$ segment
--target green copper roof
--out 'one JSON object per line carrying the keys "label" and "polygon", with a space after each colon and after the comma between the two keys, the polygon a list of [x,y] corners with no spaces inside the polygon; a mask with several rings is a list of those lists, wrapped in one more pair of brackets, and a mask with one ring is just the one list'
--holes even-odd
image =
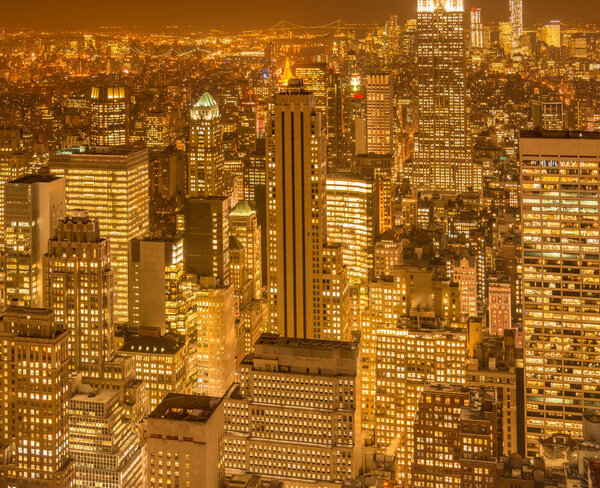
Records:
{"label": "green copper roof", "polygon": [[217,104],[213,97],[207,92],[205,92],[197,102],[196,101],[195,107],[203,107],[207,108],[217,106]]}
{"label": "green copper roof", "polygon": [[232,216],[249,216],[255,213],[248,203],[244,201],[240,201],[231,213]]}

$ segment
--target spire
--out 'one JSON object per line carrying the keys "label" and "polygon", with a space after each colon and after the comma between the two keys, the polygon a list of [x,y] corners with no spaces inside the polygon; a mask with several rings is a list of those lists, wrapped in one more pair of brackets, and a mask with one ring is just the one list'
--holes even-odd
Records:
{"label": "spire", "polygon": [[280,80],[280,85],[285,86],[287,86],[290,80],[295,78],[294,72],[293,71],[291,67],[289,59],[286,59],[286,64],[281,77]]}

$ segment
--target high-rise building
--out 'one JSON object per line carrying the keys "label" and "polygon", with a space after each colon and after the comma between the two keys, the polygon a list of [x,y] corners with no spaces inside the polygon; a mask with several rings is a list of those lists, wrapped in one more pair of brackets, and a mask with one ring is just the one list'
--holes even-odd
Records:
{"label": "high-rise building", "polygon": [[145,121],[146,125],[146,146],[153,150],[163,150],[169,145],[170,139],[169,135],[168,114],[160,111],[152,111],[146,115]]}
{"label": "high-rise building", "polygon": [[441,486],[445,488],[458,488],[468,486],[484,488],[496,488],[497,441],[496,434],[496,417],[497,413],[495,393],[491,390],[436,384],[427,387],[421,395],[414,423],[415,448],[412,469],[413,487],[434,488]]}
{"label": "high-rise building", "polygon": [[52,173],[66,178],[67,214],[72,214],[79,210],[85,210],[90,218],[98,220],[104,236],[109,238],[114,282],[115,298],[114,302],[115,320],[122,322],[127,321],[128,307],[128,244],[131,239],[146,236],[149,225],[149,200],[148,151],[129,148],[79,146],[59,151],[51,156],[50,167]]}
{"label": "high-rise building", "polygon": [[31,155],[25,152],[15,151],[0,151],[0,249],[4,249],[5,241],[5,209],[6,205],[5,196],[5,184],[21,177],[30,172],[30,159]]}
{"label": "high-rise building", "polygon": [[38,308],[43,307],[45,285],[43,277],[43,257],[47,250],[49,238],[53,235],[56,222],[65,215],[65,179],[50,175],[28,175],[7,183],[5,187],[5,250],[4,261],[6,276],[6,301],[17,300],[24,306]]}
{"label": "high-rise building", "polygon": [[415,189],[457,192],[463,192],[472,187],[474,182],[467,103],[466,82],[466,51],[464,31],[464,9],[463,0],[419,0],[417,24],[419,125],[416,139],[412,175],[412,184]]}
{"label": "high-rise building", "polygon": [[397,472],[398,481],[410,483],[411,463],[414,448],[413,425],[420,395],[424,388],[429,384],[437,382],[460,385],[465,383],[467,349],[466,332],[456,326],[452,327],[448,324],[435,325],[435,320],[402,319],[397,327],[381,327],[376,332],[376,357],[375,380],[376,393],[375,412],[375,442],[379,452],[396,454]]}
{"label": "high-rise building", "polygon": [[126,408],[119,400],[118,392],[111,390],[96,390],[82,384],[69,401],[69,451],[75,463],[76,478],[75,486],[100,486],[108,488],[145,488],[145,480],[144,465],[145,457],[143,449],[139,446],[137,437],[131,420],[127,416]]}
{"label": "high-rise building", "polygon": [[484,34],[482,20],[481,15],[482,11],[481,8],[471,8],[470,15],[471,41],[471,49],[484,49]]}
{"label": "high-rise building", "polygon": [[200,395],[222,396],[235,381],[237,343],[236,338],[236,322],[237,310],[233,286],[224,288],[208,287],[201,286],[197,295],[197,334],[198,356],[197,362],[198,374],[198,384],[193,386]]}
{"label": "high-rise building", "polygon": [[562,45],[561,21],[555,20],[549,23],[541,28],[541,40],[549,47],[556,48],[560,48]]}
{"label": "high-rise building", "polygon": [[512,47],[513,51],[517,50],[520,45],[520,40],[523,33],[523,0],[509,0],[510,16],[510,21],[512,28]]}
{"label": "high-rise building", "polygon": [[598,339],[600,328],[600,290],[598,274],[600,263],[600,230],[598,226],[598,207],[600,203],[600,177],[598,173],[598,161],[600,157],[600,136],[596,133],[560,132],[522,132],[520,140],[522,200],[523,319],[527,454],[536,452],[539,439],[557,433],[580,436],[584,410],[597,407],[600,395],[600,343]]}
{"label": "high-rise building", "polygon": [[188,195],[194,197],[201,197],[220,196],[224,195],[224,152],[222,126],[220,110],[214,98],[206,91],[190,110],[191,123],[188,156]]}
{"label": "high-rise building", "polygon": [[163,329],[187,336],[186,327],[179,323],[180,319],[185,321],[185,300],[181,286],[185,275],[183,259],[183,238],[137,238],[130,241],[129,248],[129,323],[138,326]]}
{"label": "high-rise building", "polygon": [[224,400],[220,397],[214,397],[169,393],[147,418],[147,440],[146,449],[148,453],[147,478],[149,488],[161,488],[167,486],[221,488],[223,480],[223,464],[221,458],[221,444],[224,428]]}
{"label": "high-rise building", "polygon": [[523,372],[522,349],[516,347],[516,330],[507,330],[503,337],[483,335],[483,333],[472,342],[477,342],[473,350],[474,354],[467,360],[466,385],[495,390],[497,401],[497,424],[498,456],[524,452],[525,439],[524,430],[524,422],[525,410],[523,406]]}
{"label": "high-rise building", "polygon": [[90,98],[91,121],[90,144],[96,146],[123,146],[129,144],[129,134],[130,130],[129,109],[130,104],[126,88],[121,86],[98,86],[92,88]]}
{"label": "high-rise building", "polygon": [[505,330],[511,329],[512,325],[512,294],[510,281],[506,278],[490,277],[488,288],[488,323],[489,333],[493,335],[503,335]]}
{"label": "high-rise building", "polygon": [[172,332],[161,335],[158,329],[140,329],[138,334],[126,337],[119,353],[124,356],[133,358],[135,362],[136,377],[144,382],[149,393],[150,409],[155,408],[169,392],[178,393],[188,393],[188,365],[187,356],[188,350],[185,338]]}
{"label": "high-rise building", "polygon": [[453,280],[459,285],[460,295],[460,300],[461,320],[466,321],[469,317],[478,317],[478,298],[477,275],[477,266],[475,256],[467,253],[463,253],[454,264],[452,271]]}
{"label": "high-rise building", "polygon": [[210,197],[206,198],[187,198],[184,208],[185,218],[184,245],[184,262],[189,271],[200,277],[211,277],[217,280],[219,286],[227,287],[230,282],[230,253],[229,249],[230,233],[229,200],[225,197]]}
{"label": "high-rise building", "polygon": [[251,284],[250,296],[254,299],[260,299],[262,295],[262,257],[261,228],[258,224],[256,211],[251,208],[245,201],[241,201],[232,211],[229,218],[230,222],[229,227],[230,231],[230,235],[235,237],[244,249],[244,265],[247,271],[247,277]]}
{"label": "high-rise building", "polygon": [[289,83],[288,89],[275,96],[275,108],[268,128],[267,141],[267,208],[269,259],[269,292],[271,311],[271,328],[288,337],[309,338],[321,337],[322,330],[316,330],[322,306],[321,297],[321,282],[322,254],[326,228],[325,201],[325,185],[326,165],[324,139],[321,126],[321,116],[317,113],[314,96],[303,88],[301,82]]}
{"label": "high-rise building", "polygon": [[14,446],[14,456],[8,464],[9,476],[13,478],[9,486],[23,487],[28,486],[47,486],[59,488],[72,488],[75,474],[74,464],[69,453],[68,401],[69,395],[69,370],[68,331],[56,325],[52,310],[10,307],[4,312],[0,326],[0,400],[2,406],[0,418],[0,436],[2,446]]}
{"label": "high-rise building", "polygon": [[292,486],[335,486],[356,475],[360,467],[360,418],[358,344],[352,342],[326,341],[286,338],[271,334],[263,334],[255,345],[255,353],[241,363],[240,384],[224,401],[225,434],[223,444],[223,458],[227,475],[242,474],[259,474],[266,480],[284,479]]}
{"label": "high-rise building", "polygon": [[326,190],[327,220],[327,242],[331,244],[336,243],[342,244],[343,261],[348,273],[348,278],[350,282],[356,285],[367,282],[373,263],[373,250],[376,219],[375,214],[377,210],[374,204],[374,181],[354,174],[336,174],[327,176]]}
{"label": "high-rise building", "polygon": [[565,129],[565,118],[563,102],[553,102],[534,100],[532,103],[532,114],[533,130],[561,130]]}
{"label": "high-rise building", "polygon": [[100,236],[99,223],[82,212],[57,221],[54,236],[47,242],[48,250],[44,258],[45,306],[55,311],[56,324],[72,332],[69,337],[69,351],[71,358],[71,369],[82,372],[85,378],[97,378],[102,375],[104,362],[112,360],[114,356],[113,279],[108,241]]}
{"label": "high-rise building", "polygon": [[394,151],[394,130],[393,121],[394,117],[393,94],[393,80],[390,74],[379,73],[366,76],[366,149],[368,154],[392,154]]}

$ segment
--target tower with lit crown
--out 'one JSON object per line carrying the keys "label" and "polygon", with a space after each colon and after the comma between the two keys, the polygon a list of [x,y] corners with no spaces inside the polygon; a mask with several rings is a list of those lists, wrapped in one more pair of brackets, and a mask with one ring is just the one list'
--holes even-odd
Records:
{"label": "tower with lit crown", "polygon": [[206,91],[190,110],[191,123],[190,127],[188,175],[188,196],[196,197],[222,196],[224,191],[224,182],[223,178],[224,168],[224,157],[223,138],[220,111],[215,99]]}
{"label": "tower with lit crown", "polygon": [[104,146],[120,146],[129,144],[129,102],[125,88],[118,86],[103,86],[92,88],[90,99],[91,115],[91,126],[90,143],[93,145]]}
{"label": "tower with lit crown", "polygon": [[419,131],[416,140],[412,175],[412,184],[415,189],[454,192],[468,191],[473,185],[474,181],[467,106],[466,75],[466,45],[464,33],[464,9],[463,0],[418,0],[417,34],[418,68]]}

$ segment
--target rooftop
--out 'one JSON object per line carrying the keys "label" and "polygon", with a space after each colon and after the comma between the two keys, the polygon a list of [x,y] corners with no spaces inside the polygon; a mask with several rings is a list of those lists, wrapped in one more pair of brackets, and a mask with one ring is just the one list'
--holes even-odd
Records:
{"label": "rooftop", "polygon": [[535,131],[527,130],[522,130],[520,133],[520,139],[587,139],[596,140],[600,139],[600,132],[595,132],[571,131],[565,130],[559,131],[533,130]]}
{"label": "rooftop", "polygon": [[169,333],[158,337],[138,335],[130,336],[125,339],[124,344],[120,351],[127,353],[163,354],[175,354],[184,347],[185,343],[184,338],[173,333]]}
{"label": "rooftop", "polygon": [[217,106],[217,103],[209,92],[205,92],[196,103],[196,104],[193,106],[198,107],[208,108]]}
{"label": "rooftop", "polygon": [[357,343],[353,342],[335,341],[312,339],[290,338],[281,336],[277,334],[263,333],[256,342],[255,345],[290,346],[296,346],[305,347],[313,349],[326,349],[330,350],[339,349],[353,350],[357,349]]}
{"label": "rooftop", "polygon": [[240,201],[233,210],[230,215],[231,216],[237,216],[246,217],[256,213],[250,206],[247,202],[243,201]]}
{"label": "rooftop", "polygon": [[123,146],[90,146],[85,145],[81,146],[75,146],[57,151],[55,154],[60,155],[101,155],[122,156],[126,156],[141,151],[146,151],[146,149],[141,149]]}
{"label": "rooftop", "polygon": [[31,175],[26,175],[11,181],[8,183],[28,184],[39,183],[52,182],[61,179],[61,177],[49,174],[29,174]]}
{"label": "rooftop", "polygon": [[206,422],[211,416],[221,402],[221,398],[215,397],[169,393],[153,411],[148,418],[180,421],[187,422]]}

